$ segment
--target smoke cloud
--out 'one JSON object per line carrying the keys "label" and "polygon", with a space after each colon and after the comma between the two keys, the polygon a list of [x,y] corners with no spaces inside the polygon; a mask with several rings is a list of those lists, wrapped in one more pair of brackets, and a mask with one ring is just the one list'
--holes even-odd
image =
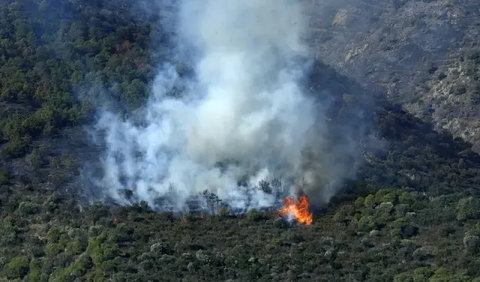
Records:
{"label": "smoke cloud", "polygon": [[[185,0],[180,2],[176,20],[177,44],[176,55],[186,60],[193,70],[193,76],[186,78],[177,72],[178,68],[165,63],[156,78],[148,105],[134,117],[124,119],[110,112],[102,112],[95,129],[105,135],[106,153],[102,161],[104,173],[97,183],[106,195],[121,203],[129,202],[122,191],[129,189],[133,191],[135,201],[143,200],[160,209],[164,208],[157,199],[168,199],[172,210],[186,210],[188,200],[206,190],[217,195],[220,200],[232,209],[267,208],[277,204],[276,193],[286,194],[293,193],[295,185],[300,185],[307,192],[328,202],[344,179],[353,175],[352,162],[346,165],[345,157],[351,156],[356,149],[353,145],[335,149],[328,140],[324,111],[327,105],[319,105],[312,96],[306,95],[301,82],[309,68],[313,56],[303,40],[307,27],[307,20],[298,2],[289,0],[217,0],[191,1]],[[275,191],[258,184],[262,180],[270,181],[281,178],[281,185],[270,185]]]}

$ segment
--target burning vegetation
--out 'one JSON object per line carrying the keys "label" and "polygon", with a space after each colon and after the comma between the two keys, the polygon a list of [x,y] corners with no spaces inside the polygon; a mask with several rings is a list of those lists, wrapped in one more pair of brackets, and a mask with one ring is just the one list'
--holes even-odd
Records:
{"label": "burning vegetation", "polygon": [[280,210],[278,210],[278,214],[283,217],[286,216],[293,216],[299,223],[307,225],[311,225],[312,221],[312,214],[309,210],[309,204],[308,199],[305,195],[301,195],[296,202],[293,197],[284,197],[283,199],[284,203],[284,207]]}
{"label": "burning vegetation", "polygon": [[[311,225],[313,216],[310,211],[310,207],[308,197],[305,195],[300,186],[298,186],[294,196],[282,198],[284,203],[283,207],[276,212],[281,217],[285,217],[291,220],[295,220],[304,225]],[[201,195],[214,195],[214,198],[209,197],[205,197],[208,206],[203,208],[198,207],[180,218],[182,222],[187,222],[189,217],[197,219],[205,219],[209,210],[211,215],[219,215],[223,217],[227,216],[231,213],[226,206],[220,207],[218,198],[215,194],[204,191]],[[252,209],[247,214],[247,218],[249,213],[258,213],[257,209]]]}

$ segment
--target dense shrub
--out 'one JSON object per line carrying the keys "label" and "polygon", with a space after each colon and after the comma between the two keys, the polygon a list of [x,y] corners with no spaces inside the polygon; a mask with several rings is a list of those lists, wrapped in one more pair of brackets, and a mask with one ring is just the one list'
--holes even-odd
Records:
{"label": "dense shrub", "polygon": [[7,277],[11,279],[20,278],[21,278],[27,274],[29,269],[29,261],[27,257],[23,256],[18,256],[13,258],[4,266],[4,270]]}

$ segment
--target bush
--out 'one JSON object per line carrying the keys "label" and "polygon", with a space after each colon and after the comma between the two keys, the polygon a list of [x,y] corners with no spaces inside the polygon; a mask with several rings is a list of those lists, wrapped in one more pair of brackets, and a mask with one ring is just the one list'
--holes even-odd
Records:
{"label": "bush", "polygon": [[370,195],[365,198],[364,206],[367,208],[372,209],[374,208],[376,204],[375,199],[375,197],[374,196],[370,194]]}
{"label": "bush", "polygon": [[414,282],[413,278],[410,273],[401,273],[394,276],[394,282]]}
{"label": "bush", "polygon": [[43,272],[39,269],[34,269],[36,270],[31,270],[26,278],[26,281],[29,282],[48,281],[48,274],[42,273]]}
{"label": "bush", "polygon": [[3,185],[7,184],[9,180],[9,176],[7,171],[3,170],[0,170],[0,186]]}
{"label": "bush", "polygon": [[358,197],[355,201],[354,205],[356,209],[360,209],[364,208],[365,198],[363,197]]}
{"label": "bush", "polygon": [[262,213],[255,209],[252,209],[248,211],[246,215],[248,221],[254,222],[259,221],[263,219],[263,217]]}
{"label": "bush", "polygon": [[30,202],[21,202],[19,205],[19,210],[21,214],[21,215],[26,216],[37,213],[39,211],[39,207],[35,204]]}
{"label": "bush", "polygon": [[85,248],[80,241],[76,240],[77,241],[72,241],[67,244],[66,247],[66,252],[71,255],[77,255],[82,253],[85,249]]}
{"label": "bush", "polygon": [[480,249],[480,239],[478,236],[466,234],[463,240],[464,247],[468,254],[477,254]]}
{"label": "bush", "polygon": [[442,237],[447,237],[451,235],[451,234],[455,234],[459,227],[458,224],[452,223],[446,223],[448,224],[444,224],[438,227],[439,229],[438,234]]}
{"label": "bush", "polygon": [[393,210],[394,212],[394,206],[389,202],[383,202],[375,208],[375,221],[377,224],[379,228],[380,228],[386,225],[386,224],[394,219]]}
{"label": "bush", "polygon": [[392,192],[390,192],[382,197],[378,202],[384,203],[387,202],[394,204],[394,205],[397,204],[398,201],[398,197],[396,193]]}
{"label": "bush", "polygon": [[359,220],[358,224],[358,228],[359,230],[364,232],[368,232],[376,228],[377,226],[376,224],[373,216],[364,216]]}
{"label": "bush", "polygon": [[38,169],[39,168],[44,164],[44,160],[45,150],[43,146],[41,146],[37,148],[34,148],[30,154],[29,153],[28,158],[33,166]]}
{"label": "bush", "polygon": [[424,260],[432,257],[433,256],[430,251],[427,248],[421,247],[419,248],[418,248],[412,253],[412,257],[417,260]]}
{"label": "bush", "polygon": [[56,227],[51,227],[47,234],[47,239],[49,243],[58,243],[59,240],[61,235],[60,229]]}
{"label": "bush", "polygon": [[457,220],[462,221],[464,221],[472,219],[480,219],[480,199],[472,197],[464,199],[461,199],[458,204]]}
{"label": "bush", "polygon": [[401,238],[406,238],[411,237],[417,234],[418,230],[418,228],[414,226],[405,218],[399,218],[394,221],[391,226],[392,228],[392,235],[395,235],[403,237]]}
{"label": "bush", "polygon": [[391,193],[392,193],[392,189],[381,189],[375,193],[375,201],[380,203],[385,196]]}
{"label": "bush", "polygon": [[222,217],[227,217],[230,213],[231,212],[227,209],[229,208],[223,207],[221,207],[218,212],[219,216]]}
{"label": "bush", "polygon": [[395,207],[395,217],[405,217],[409,209],[408,205],[404,204],[397,204]]}
{"label": "bush", "polygon": [[333,217],[333,219],[334,221],[339,223],[348,222],[349,220],[349,216],[353,215],[355,211],[355,209],[352,205],[346,204],[348,205],[344,205],[339,208]]}
{"label": "bush", "polygon": [[416,192],[404,192],[399,195],[398,200],[399,204],[403,204],[413,209],[419,209],[423,208],[423,200],[421,196]]}
{"label": "bush", "polygon": [[342,223],[346,221],[346,213],[342,210],[344,209],[341,209],[337,211],[333,217],[333,219],[335,222]]}
{"label": "bush", "polygon": [[414,270],[413,274],[413,278],[414,282],[428,282],[429,278],[435,273],[432,270],[426,267],[422,267]]}
{"label": "bush", "polygon": [[45,247],[45,252],[47,256],[51,257],[55,257],[55,256],[63,251],[63,249],[61,245],[57,243],[48,243]]}
{"label": "bush", "polygon": [[453,279],[454,273],[452,270],[444,268],[439,268],[439,269],[435,271],[434,275],[429,279],[429,282],[439,282],[452,281]]}
{"label": "bush", "polygon": [[83,255],[78,259],[65,268],[59,268],[54,272],[52,276],[55,277],[55,281],[75,281],[76,278],[79,278],[86,274],[89,268],[93,267],[92,258],[87,255]]}
{"label": "bush", "polygon": [[12,258],[9,263],[8,263],[4,266],[4,270],[8,278],[12,279],[21,278],[25,276],[28,272],[29,268],[29,261],[27,257],[23,256],[18,256],[13,258]]}

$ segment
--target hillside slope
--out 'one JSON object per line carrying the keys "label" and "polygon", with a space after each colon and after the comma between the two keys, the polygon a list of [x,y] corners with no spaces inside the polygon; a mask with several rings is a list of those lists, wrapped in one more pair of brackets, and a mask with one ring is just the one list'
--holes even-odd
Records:
{"label": "hillside slope", "polygon": [[437,130],[447,130],[455,137],[460,137],[473,144],[475,152],[480,153],[480,75],[478,71],[480,51],[479,47],[480,3],[473,0],[435,1],[403,0],[381,1],[374,0],[356,1],[320,1],[306,1],[311,4],[312,44],[316,46],[319,59],[331,65],[339,72],[354,79],[369,89],[380,91],[386,95],[391,102],[400,104],[408,112],[425,121],[433,124]]}
{"label": "hillside slope", "polygon": [[70,201],[55,196],[43,197],[24,197],[17,208],[4,203],[6,194],[2,192],[2,220],[0,224],[0,281],[84,281],[338,281],[426,281],[430,282],[449,281],[478,281],[480,256],[479,198],[456,195],[429,198],[418,193],[387,189],[349,201],[343,201],[340,206],[332,207],[328,213],[315,213],[311,226],[291,225],[272,212],[267,213],[252,210],[243,216],[231,216],[226,209],[215,216],[187,214],[181,219],[169,213],[154,213],[143,203],[128,207],[111,208],[96,204],[82,210]]}
{"label": "hillside slope", "polygon": [[[35,194],[58,192],[66,195],[81,194],[86,202],[97,192],[88,180],[84,164],[88,163],[94,172],[98,170],[92,164],[98,161],[102,151],[98,145],[92,143],[83,127],[92,120],[93,105],[103,105],[102,101],[110,101],[118,111],[126,114],[144,103],[153,78],[155,63],[166,57],[169,33],[161,25],[158,16],[168,17],[168,8],[155,15],[132,13],[133,2],[126,1],[124,6],[117,6],[115,2],[94,3],[89,1],[40,3],[26,0],[5,2],[0,6],[3,16],[1,59],[4,63],[0,69],[2,75],[0,112],[3,143],[0,165],[10,184],[16,186],[20,196],[25,192],[22,187],[35,187]],[[343,137],[341,133],[347,129],[361,150],[364,162],[360,167],[357,179],[344,188],[348,190],[386,185],[438,195],[466,190],[477,194],[480,160],[469,150],[469,145],[443,132],[435,132],[428,122],[421,121],[385,99],[383,91],[372,91],[366,83],[369,79],[353,79],[343,75],[319,60],[314,65],[304,84],[309,93],[330,105],[328,114],[332,145]],[[51,18],[56,6],[63,8],[60,18]],[[33,9],[42,9],[51,13],[32,14]],[[31,40],[36,45],[25,46],[26,40]],[[186,68],[178,63],[179,71]],[[322,35],[318,33],[316,39],[320,40]],[[333,39],[324,44],[334,44]],[[329,55],[320,60],[329,60]],[[15,45],[16,49],[6,48]],[[329,11],[325,8],[317,11]],[[160,46],[153,49],[149,46]]]}
{"label": "hillside slope", "polygon": [[[182,218],[170,213],[154,211],[144,202],[125,207],[98,203],[87,205],[97,198],[96,190],[85,179],[84,163],[94,164],[102,153],[102,147],[92,143],[83,127],[93,120],[93,106],[108,100],[118,112],[126,115],[144,103],[154,76],[155,63],[167,57],[163,48],[154,49],[150,46],[168,46],[169,33],[158,24],[158,14],[168,17],[169,9],[145,14],[134,9],[137,1],[65,1],[8,0],[0,3],[0,117],[2,157],[0,163],[0,281],[326,281],[479,281],[480,249],[480,157],[471,150],[471,145],[447,132],[437,131],[428,118],[418,119],[408,107],[416,93],[427,100],[429,91],[411,88],[411,77],[433,77],[452,84],[458,83],[453,71],[440,77],[441,66],[432,66],[416,57],[406,61],[407,55],[389,63],[387,55],[400,54],[405,42],[376,43],[388,18],[402,20],[399,13],[424,12],[426,17],[432,17],[428,9],[444,6],[453,9],[456,2],[427,1],[359,2],[355,9],[358,20],[377,23],[348,23],[349,10],[337,13],[353,1],[328,2],[332,7],[313,10],[326,13],[313,38],[319,47],[319,59],[304,82],[310,94],[331,103],[328,114],[333,143],[343,130],[353,130],[363,161],[356,178],[348,182],[341,193],[326,207],[316,207],[312,226],[289,225],[273,211],[265,212],[251,211],[243,215],[232,215],[224,208],[216,210],[214,215],[185,214]],[[446,58],[451,55],[461,65],[459,46],[448,42],[434,54]],[[405,93],[400,100],[381,87],[383,79],[398,79],[394,93]],[[363,46],[369,28],[374,42],[358,54],[343,46]],[[404,71],[386,72],[390,63]],[[474,63],[477,57],[465,53],[466,62]],[[355,41],[349,35],[349,28],[360,36]],[[472,6],[458,6],[470,9],[476,8],[475,2],[462,2]],[[468,89],[458,97],[468,97],[474,93]],[[457,108],[471,112],[466,99],[465,105]],[[441,41],[442,37],[433,37],[434,46]],[[372,72],[365,71],[368,66],[378,67]],[[319,5],[326,2],[308,0],[312,4]],[[391,102],[402,102],[405,109]],[[178,63],[178,71],[186,68]],[[393,51],[381,51],[382,46]]]}

